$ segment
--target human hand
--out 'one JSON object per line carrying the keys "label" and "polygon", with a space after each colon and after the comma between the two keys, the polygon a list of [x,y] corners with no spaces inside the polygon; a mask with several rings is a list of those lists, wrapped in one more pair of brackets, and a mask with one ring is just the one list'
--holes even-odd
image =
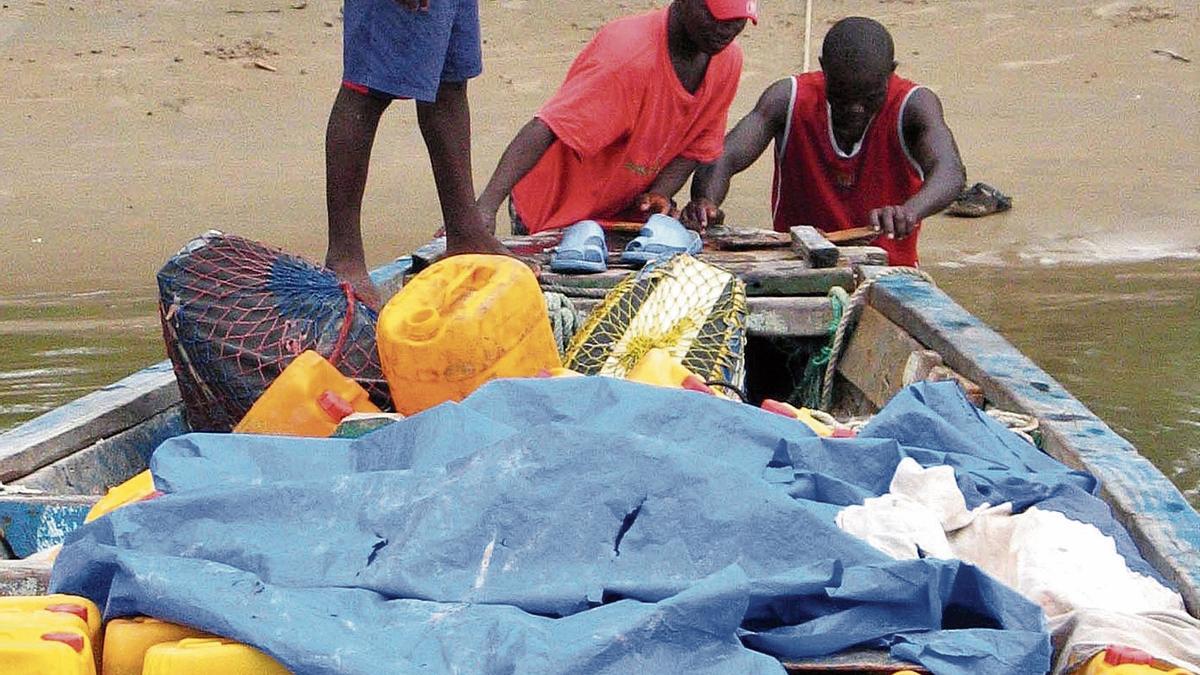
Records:
{"label": "human hand", "polygon": [[685,206],[680,215],[681,222],[688,228],[696,231],[703,235],[710,224],[715,226],[723,224],[724,218],[724,213],[714,202],[706,198],[694,199]]}
{"label": "human hand", "polygon": [[633,206],[636,212],[641,215],[648,216],[655,214],[662,214],[674,216],[676,212],[676,206],[673,200],[660,194],[652,192],[647,192],[638,197],[635,201]]}
{"label": "human hand", "polygon": [[870,227],[890,239],[903,239],[911,235],[919,221],[913,209],[905,205],[891,205],[871,210],[869,217]]}
{"label": "human hand", "polygon": [[411,11],[428,11],[429,9],[430,0],[396,0],[401,6]]}

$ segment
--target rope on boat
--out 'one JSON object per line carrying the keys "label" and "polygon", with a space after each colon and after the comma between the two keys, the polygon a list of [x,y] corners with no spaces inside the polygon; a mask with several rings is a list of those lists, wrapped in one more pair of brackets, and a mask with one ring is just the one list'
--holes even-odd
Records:
{"label": "rope on boat", "polygon": [[578,329],[582,321],[580,314],[569,297],[561,293],[553,291],[544,291],[543,293],[547,306],[548,315],[554,337],[560,356],[564,355],[571,341]]}
{"label": "rope on boat", "polygon": [[865,305],[868,291],[877,280],[886,276],[899,275],[911,276],[934,285],[933,279],[925,272],[913,267],[888,267],[872,278],[861,283],[849,297],[849,301],[843,308],[829,350],[829,358],[826,364],[818,408],[828,410],[832,403],[834,376],[845,342],[857,321],[862,309]]}
{"label": "rope on boat", "polygon": [[1035,416],[994,408],[986,408],[985,413],[1005,426],[1011,431],[1036,447],[1041,447],[1035,435],[1039,428],[1039,421]]}

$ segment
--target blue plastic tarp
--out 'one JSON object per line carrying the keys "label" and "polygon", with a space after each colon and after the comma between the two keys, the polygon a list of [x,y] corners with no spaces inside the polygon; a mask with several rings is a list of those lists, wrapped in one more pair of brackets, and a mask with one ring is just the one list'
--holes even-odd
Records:
{"label": "blue plastic tarp", "polygon": [[916,385],[895,398],[857,440],[820,440],[796,421],[709,396],[600,378],[493,381],[460,404],[446,404],[353,441],[191,434],[160,445],[151,462],[156,482],[168,495],[116,511],[74,532],[57,560],[51,588],[93,597],[109,617],[141,614],[184,623],[257,646],[299,673],[421,672],[781,672],[776,659],[822,656],[853,646],[883,647],[941,673],[1042,672],[1050,667],[1050,644],[1040,609],[967,563],[932,559],[894,561],[833,525],[839,508],[885,492],[900,458],[953,466],[969,501],[1055,502],[1055,508],[1131,541],[1094,495],[1095,480],[1052,461],[971,407],[954,384]]}

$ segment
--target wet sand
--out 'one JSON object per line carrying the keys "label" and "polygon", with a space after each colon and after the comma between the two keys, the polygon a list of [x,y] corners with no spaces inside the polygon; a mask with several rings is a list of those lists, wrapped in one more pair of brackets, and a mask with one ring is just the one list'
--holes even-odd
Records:
{"label": "wet sand", "polygon": [[[185,240],[212,227],[256,238],[320,260],[324,247],[323,134],[340,73],[340,4],[332,0],[224,0],[214,4],[173,0],[3,0],[0,21],[0,213],[0,427],[160,356],[153,273]],[[896,37],[900,73],[930,86],[942,99],[972,180],[984,180],[1015,196],[1013,212],[981,220],[929,219],[922,240],[922,258],[955,296],[1009,336],[1151,455],[1161,452],[1166,473],[1180,456],[1190,463],[1179,483],[1200,484],[1200,421],[1200,359],[1195,359],[1197,314],[1166,311],[1197,306],[1196,261],[1200,254],[1200,6],[1180,0],[1140,3],[894,0],[815,2],[813,57],[830,22],[855,13],[883,20]],[[476,184],[480,189],[508,140],[558,84],[571,60],[600,24],[612,18],[663,4],[644,0],[481,0],[486,73],[471,84]],[[437,202],[411,104],[397,103],[381,124],[365,204],[365,234],[371,263],[381,263],[422,243],[439,224]],[[751,107],[764,87],[803,63],[803,2],[763,0],[761,21],[740,39],[748,58],[730,123]],[[731,220],[746,226],[767,226],[770,165],[765,159],[737,179],[727,205]],[[1039,347],[1091,349],[1120,364],[1168,350],[1179,359],[1168,374],[1137,381]],[[1163,417],[1185,431],[1165,448],[1146,447],[1163,439],[1140,432],[1147,417],[1125,413],[1138,391],[1153,389]],[[11,375],[49,369],[55,376]],[[1165,311],[1139,311],[1163,302]]]}

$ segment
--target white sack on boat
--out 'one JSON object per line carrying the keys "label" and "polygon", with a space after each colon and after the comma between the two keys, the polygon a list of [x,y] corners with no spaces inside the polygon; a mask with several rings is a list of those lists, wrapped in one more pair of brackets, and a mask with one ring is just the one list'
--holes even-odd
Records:
{"label": "white sack on boat", "polygon": [[969,511],[955,481],[953,467],[943,466],[926,469],[910,458],[903,459],[897,467],[888,494],[842,510],[836,517],[837,525],[895,558],[937,557],[956,558],[973,564],[1040,605],[1049,618],[1086,607],[1131,613],[1184,610],[1182,598],[1152,578],[1131,571],[1112,540],[1094,526],[1069,519],[1061,513],[1032,507],[1014,516],[1008,503],[993,507],[985,504]]}

